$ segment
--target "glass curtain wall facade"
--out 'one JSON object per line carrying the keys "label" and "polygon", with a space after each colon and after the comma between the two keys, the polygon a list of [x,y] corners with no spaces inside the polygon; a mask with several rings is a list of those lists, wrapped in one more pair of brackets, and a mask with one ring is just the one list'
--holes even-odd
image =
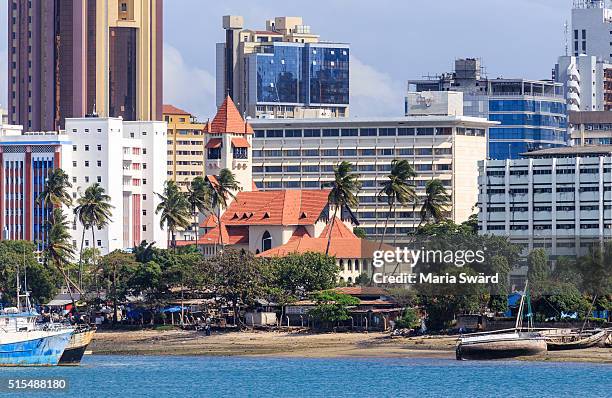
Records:
{"label": "glass curtain wall facade", "polygon": [[331,47],[319,44],[308,44],[279,42],[272,45],[263,47],[263,52],[252,54],[247,62],[248,66],[247,76],[249,81],[249,102],[257,106],[272,104],[284,104],[294,106],[326,105],[333,106],[349,106],[349,48],[340,46]]}
{"label": "glass curtain wall facade", "polygon": [[502,124],[490,128],[489,143],[489,154],[492,159],[514,159],[519,158],[521,153],[541,149],[563,146],[567,145],[566,105],[560,101],[529,99],[509,99],[489,98],[489,120],[498,122]]}

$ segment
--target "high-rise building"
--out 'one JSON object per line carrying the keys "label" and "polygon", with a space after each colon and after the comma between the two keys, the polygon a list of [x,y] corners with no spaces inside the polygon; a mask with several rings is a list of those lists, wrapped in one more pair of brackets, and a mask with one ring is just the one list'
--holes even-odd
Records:
{"label": "high-rise building", "polygon": [[280,17],[267,21],[265,30],[252,30],[243,28],[243,18],[239,16],[223,16],[223,27],[226,32],[226,42],[217,44],[216,66],[217,80],[217,106],[221,105],[227,95],[233,99],[242,115],[258,118],[348,117],[349,107],[349,44],[321,42],[319,36],[311,32],[310,26],[304,25],[301,17]]}
{"label": "high-rise building", "polygon": [[612,64],[603,61],[594,56],[586,55],[583,54],[578,56],[560,56],[554,72],[555,80],[565,85],[565,89],[568,111],[604,111],[612,110]]}
{"label": "high-rise building", "polygon": [[594,56],[608,63],[612,62],[612,46],[610,46],[612,27],[612,5],[609,0],[574,0],[571,24],[572,28],[568,42],[568,53],[577,56],[584,54]]}
{"label": "high-rise building", "polygon": [[163,110],[164,119],[168,125],[167,144],[168,162],[167,167],[168,179],[176,182],[181,188],[186,189],[194,178],[199,176],[203,178],[205,169],[204,162],[205,139],[204,135],[207,124],[198,122],[194,116],[188,112],[171,105],[164,105]]}
{"label": "high-rise building", "polygon": [[562,84],[547,80],[507,79],[502,78],[490,79],[483,75],[480,59],[456,59],[454,72],[421,80],[408,80],[408,92],[443,91],[458,91],[463,93],[465,115],[479,117],[500,122],[498,126],[492,126],[489,131],[489,157],[495,159],[518,158],[521,153],[531,150],[567,145],[566,116],[566,107]]}
{"label": "high-rise building", "polygon": [[57,130],[65,127],[65,118],[81,117],[94,112],[102,116],[121,117],[125,120],[162,120],[162,0],[108,0],[103,2],[94,0],[8,0],[8,107],[10,123],[23,125],[26,131]]}
{"label": "high-rise building", "polygon": [[[369,238],[379,239],[383,236],[389,209],[385,199],[379,197],[381,185],[387,178],[393,159],[407,159],[418,174],[414,182],[419,199],[424,197],[426,184],[434,178],[439,179],[452,197],[452,203],[445,213],[448,218],[458,222],[466,221],[472,213],[478,195],[477,178],[478,172],[477,161],[487,159],[487,131],[496,124],[480,118],[447,115],[443,116],[414,116],[390,118],[349,118],[286,120],[250,120],[256,135],[253,141],[253,178],[258,188],[265,191],[284,189],[319,189],[322,183],[333,180],[334,166],[345,160],[351,162],[360,176],[362,187],[358,194],[359,204],[353,212]],[[421,223],[418,204],[398,205],[390,215],[386,236],[388,242],[406,243],[408,237]]]}
{"label": "high-rise building", "polygon": [[100,230],[88,231],[83,239],[83,226],[74,218],[71,210],[64,210],[71,223],[72,244],[79,248],[82,238],[85,247],[97,247],[103,255],[114,250],[132,248],[142,241],[154,242],[161,247],[167,247],[167,234],[160,226],[160,215],[155,212],[159,199],[155,193],[162,192],[166,174],[166,124],[160,121],[124,121],[119,118],[107,118],[87,117],[66,120],[66,130],[59,132],[6,132],[0,138],[0,225],[3,239],[25,239],[37,242],[39,251],[43,248],[47,229],[46,223],[52,213],[51,205],[36,201],[42,191],[48,174],[54,168],[61,168],[68,174],[72,186],[70,193],[74,201],[91,185],[98,183],[111,198],[112,216],[108,225]]}

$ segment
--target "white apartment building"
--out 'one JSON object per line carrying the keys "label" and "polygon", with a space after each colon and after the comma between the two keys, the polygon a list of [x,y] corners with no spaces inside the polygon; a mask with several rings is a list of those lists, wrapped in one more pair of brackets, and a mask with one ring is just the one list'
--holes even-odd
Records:
{"label": "white apartment building", "polygon": [[599,146],[586,146],[549,149],[526,153],[524,159],[480,161],[479,166],[479,184],[480,188],[479,203],[479,225],[480,233],[507,236],[514,242],[523,246],[526,254],[533,249],[544,248],[551,254],[553,260],[560,256],[584,255],[592,245],[612,238],[612,145]]}
{"label": "white apartment building", "polygon": [[612,18],[612,8],[609,0],[574,0],[574,5],[572,11],[572,29],[568,41],[570,54],[577,56],[584,54],[594,56],[606,62],[612,62]]}
{"label": "white apartment building", "polygon": [[[72,164],[65,169],[70,174],[73,187],[72,198],[76,198],[89,186],[98,182],[111,198],[114,207],[112,221],[108,227],[96,232],[96,242],[90,242],[104,253],[119,249],[131,248],[143,241],[155,242],[158,247],[167,248],[167,234],[160,226],[160,216],[154,212],[159,202],[156,193],[163,193],[167,170],[166,122],[157,121],[124,121],[120,118],[87,118],[66,119],[66,133],[70,138],[72,146]],[[73,239],[80,244],[82,227],[77,221],[73,226],[74,235]],[[88,242],[86,234],[86,247]]]}
{"label": "white apartment building", "polygon": [[[107,118],[87,117],[66,120],[66,130],[61,132],[22,133],[18,131],[3,131],[0,137],[0,196],[4,199],[0,205],[0,228],[4,239],[25,239],[37,242],[40,250],[45,239],[45,225],[51,213],[50,207],[35,203],[43,188],[48,171],[61,167],[69,176],[72,186],[71,195],[75,201],[92,184],[99,183],[110,197],[113,208],[111,221],[107,227],[95,231],[95,243],[90,230],[85,233],[84,247],[97,247],[103,255],[117,249],[130,249],[144,240],[156,243],[158,247],[167,247],[166,231],[160,227],[160,217],[154,213],[159,201],[155,194],[163,192],[163,185],[166,178],[167,151],[166,146],[166,122],[126,122],[119,118]],[[64,209],[68,219],[72,221],[72,242],[75,247],[81,247],[82,227],[74,217],[71,209]]]}
{"label": "white apartment building", "polygon": [[[385,220],[389,209],[384,199],[378,197],[382,182],[386,179],[393,159],[407,159],[413,164],[417,175],[415,183],[419,197],[423,198],[425,185],[433,178],[440,179],[452,196],[452,207],[448,209],[448,217],[457,222],[463,222],[474,212],[478,196],[478,162],[487,158],[487,136],[489,127],[497,123],[480,118],[457,116],[410,116],[391,118],[378,118],[251,120],[255,135],[253,142],[253,179],[258,188],[264,190],[293,189],[320,189],[322,183],[333,179],[333,167],[345,160],[353,163],[362,183],[356,216],[369,238],[376,238],[382,236]],[[419,204],[397,207],[390,217],[386,241],[400,243],[420,224]]]}
{"label": "white apartment building", "polygon": [[568,111],[606,111],[612,109],[612,64],[606,63],[594,56],[582,54],[578,56],[565,56],[559,57],[558,63],[555,67],[555,77],[556,81],[564,84]]}

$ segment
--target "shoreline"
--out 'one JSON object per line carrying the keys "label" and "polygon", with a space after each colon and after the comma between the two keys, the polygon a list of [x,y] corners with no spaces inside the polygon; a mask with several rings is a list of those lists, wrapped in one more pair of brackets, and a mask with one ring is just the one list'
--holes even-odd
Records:
{"label": "shoreline", "polygon": [[[390,338],[387,333],[372,332],[368,333],[313,333],[278,331],[215,332],[210,336],[206,336],[201,332],[178,330],[160,331],[146,329],[135,331],[101,330],[97,332],[88,349],[95,355],[143,355],[202,356],[226,356],[300,358],[418,358],[455,359],[456,336],[429,336],[402,338]],[[550,362],[582,362],[606,364],[612,364],[612,348],[590,348],[581,350],[553,351],[539,356],[516,358],[520,360]]]}

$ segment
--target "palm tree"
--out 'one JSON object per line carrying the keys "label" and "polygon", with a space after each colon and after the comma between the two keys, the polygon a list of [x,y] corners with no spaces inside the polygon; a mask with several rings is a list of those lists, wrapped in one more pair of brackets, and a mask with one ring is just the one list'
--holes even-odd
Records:
{"label": "palm tree", "polygon": [[439,179],[433,179],[426,184],[425,195],[420,212],[421,224],[428,222],[432,217],[436,223],[444,219],[445,219],[444,212],[450,204],[451,199],[442,183]]}
{"label": "palm tree", "polygon": [[216,181],[209,181],[209,184],[211,192],[211,206],[213,209],[217,208],[217,221],[221,245],[224,248],[224,244],[222,230],[221,209],[227,209],[229,203],[229,199],[235,199],[234,191],[240,190],[241,188],[233,173],[229,169],[225,168],[220,171],[220,175],[216,177]]}
{"label": "palm tree", "polygon": [[189,202],[194,219],[194,222],[196,246],[199,238],[199,226],[198,224],[199,214],[210,213],[211,211],[211,194],[210,187],[202,177],[198,176],[191,183],[187,193],[187,201]]}
{"label": "palm tree", "polygon": [[155,212],[156,214],[161,213],[160,226],[162,228],[166,227],[168,231],[168,241],[171,237],[171,248],[176,249],[176,231],[180,228],[186,228],[189,224],[190,213],[189,208],[189,203],[186,197],[179,189],[176,182],[170,180],[165,182],[163,194],[156,193],[161,202],[158,205]]}
{"label": "palm tree", "polygon": [[72,205],[72,199],[68,191],[72,186],[67,175],[63,170],[58,168],[49,173],[45,182],[44,188],[37,199],[37,203],[51,204],[54,207],[58,207],[62,205],[69,207]]}
{"label": "palm tree", "polygon": [[359,204],[356,194],[361,187],[358,174],[353,173],[353,167],[350,162],[344,161],[334,168],[334,180],[322,184],[322,188],[331,188],[328,198],[328,208],[334,207],[334,211],[328,235],[328,240],[326,250],[328,256],[331,242],[331,237],[335,221],[338,211],[347,210],[350,212],[351,207],[355,207]]}
{"label": "palm tree", "polygon": [[45,255],[47,262],[51,262],[60,272],[63,276],[69,289],[71,285],[81,294],[80,287],[75,284],[66,273],[65,268],[69,263],[74,254],[74,248],[70,241],[71,236],[69,232],[68,222],[61,208],[57,208],[53,210],[53,215],[48,223],[48,240]]}
{"label": "palm tree", "polygon": [[[112,216],[112,211],[113,207],[110,203],[111,197],[105,193],[104,189],[97,182],[86,189],[83,195],[77,201],[77,206],[73,211],[83,228],[80,253],[79,258],[79,275],[82,276],[82,256],[85,233],[86,229],[91,229],[92,235],[92,247],[96,249],[95,230],[96,228],[100,229],[107,226]],[[92,260],[95,268],[95,249],[94,256]],[[80,276],[80,283],[82,282]]]}
{"label": "palm tree", "polygon": [[388,180],[384,182],[381,190],[378,195],[380,197],[386,197],[387,204],[389,205],[389,211],[387,215],[379,248],[380,250],[384,241],[390,216],[397,204],[406,205],[410,202],[416,203],[418,199],[417,195],[411,181],[416,175],[414,170],[410,163],[406,160],[402,160],[394,159],[391,164],[391,168]]}

